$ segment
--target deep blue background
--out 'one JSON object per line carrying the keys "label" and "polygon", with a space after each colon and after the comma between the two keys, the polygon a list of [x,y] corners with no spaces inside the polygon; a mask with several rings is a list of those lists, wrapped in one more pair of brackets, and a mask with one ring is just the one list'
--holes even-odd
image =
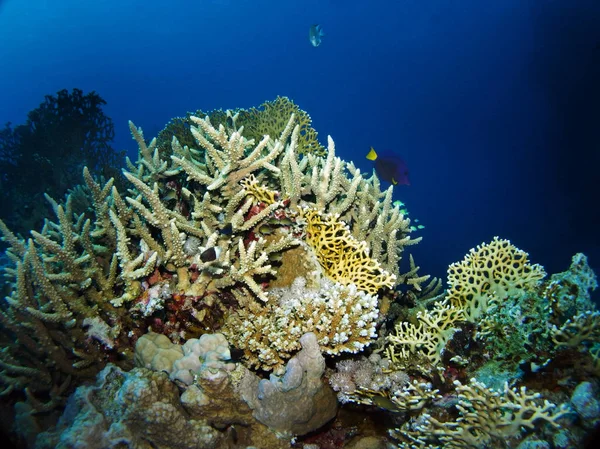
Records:
{"label": "deep blue background", "polygon": [[[600,1],[596,0],[429,0],[382,1],[372,0],[202,1],[64,0],[0,1],[0,122],[23,123],[27,112],[40,104],[44,97],[66,87],[97,91],[108,103],[104,111],[114,119],[117,133],[115,147],[135,154],[136,148],[127,131],[129,118],[153,135],[170,119],[189,110],[256,106],[279,95],[287,95],[309,113],[324,142],[328,133],[335,139],[337,154],[368,171],[372,170],[364,156],[370,147],[393,150],[407,161],[413,185],[397,189],[396,197],[406,202],[412,215],[425,224],[422,243],[413,249],[422,270],[443,277],[448,264],[461,259],[470,248],[497,235],[509,239],[552,273],[566,269],[574,252],[585,251],[596,271],[600,271],[598,177],[600,158]],[[326,35],[321,46],[315,49],[308,43],[308,28],[320,22]]]}

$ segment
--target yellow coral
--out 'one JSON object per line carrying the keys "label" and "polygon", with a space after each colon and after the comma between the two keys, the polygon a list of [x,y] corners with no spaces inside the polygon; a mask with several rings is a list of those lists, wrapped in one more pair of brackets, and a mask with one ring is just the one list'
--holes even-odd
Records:
{"label": "yellow coral", "polygon": [[412,361],[410,357],[414,355],[416,362],[426,361],[433,365],[439,364],[446,345],[453,335],[459,323],[464,320],[463,310],[449,305],[446,299],[436,304],[432,311],[425,310],[417,313],[417,324],[401,321],[395,323],[395,333],[387,335],[386,356],[391,359],[395,366],[407,366]]}
{"label": "yellow coral", "polygon": [[448,269],[448,282],[450,286],[448,295],[451,305],[464,308],[467,320],[473,322],[485,312],[490,295],[495,295],[499,298],[503,298],[521,293],[525,290],[534,287],[546,274],[542,266],[529,264],[528,254],[512,245],[510,241],[495,237],[491,243],[479,245],[476,249],[471,249],[462,261],[450,265]]}
{"label": "yellow coral", "polygon": [[368,248],[365,242],[356,240],[352,235],[346,224],[339,219],[337,215],[324,214],[315,209],[305,209],[303,213],[306,223],[306,241],[313,249],[326,275],[335,281],[345,285],[352,283],[360,290],[372,294],[376,294],[380,288],[394,288],[396,277],[382,268],[379,262],[369,256]]}
{"label": "yellow coral", "polygon": [[241,186],[247,191],[248,196],[251,196],[255,201],[252,202],[262,202],[268,205],[273,204],[277,201],[279,194],[277,191],[271,190],[258,182],[258,179],[252,174],[245,178],[240,181]]}
{"label": "yellow coral", "polygon": [[561,427],[558,420],[569,413],[569,409],[565,403],[559,406],[546,400],[542,401],[540,393],[529,393],[525,387],[518,388],[510,388],[506,382],[503,389],[499,391],[491,390],[475,379],[471,379],[469,385],[462,385],[456,380],[455,383],[459,401],[457,405],[460,415],[456,422],[442,422],[430,417],[431,426],[427,433],[435,435],[444,443],[444,447],[455,448],[489,447],[495,441],[504,441],[508,438],[517,437],[521,435],[524,429],[534,429],[538,423],[545,423],[557,428]]}

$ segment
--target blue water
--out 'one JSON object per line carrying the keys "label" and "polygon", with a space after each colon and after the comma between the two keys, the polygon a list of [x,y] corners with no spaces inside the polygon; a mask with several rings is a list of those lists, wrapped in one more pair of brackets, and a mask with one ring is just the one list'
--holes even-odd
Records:
{"label": "blue water", "polygon": [[[281,94],[289,97],[310,114],[323,142],[328,134],[335,138],[337,154],[369,172],[373,166],[364,157],[370,147],[395,151],[408,163],[412,185],[397,189],[396,198],[404,201],[413,215],[425,225],[422,244],[412,248],[422,271],[444,278],[447,264],[461,259],[468,249],[497,235],[511,240],[550,272],[565,270],[574,252],[586,252],[595,271],[600,271],[598,171],[600,167],[600,2],[596,0],[561,1],[555,0],[443,0],[359,1],[353,0],[221,1],[46,0],[0,1],[0,122],[24,123],[28,111],[40,105],[45,95],[72,88],[98,92],[108,103],[103,111],[114,120],[116,131],[115,147],[135,156],[136,148],[128,133],[127,123],[130,119],[153,135],[171,118],[191,110],[256,106]],[[318,22],[325,32],[322,45],[315,49],[308,41],[308,28]]]}

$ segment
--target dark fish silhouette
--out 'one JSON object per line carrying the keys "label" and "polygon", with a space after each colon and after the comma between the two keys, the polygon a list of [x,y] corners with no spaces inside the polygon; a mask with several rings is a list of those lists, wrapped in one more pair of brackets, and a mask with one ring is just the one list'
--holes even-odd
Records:
{"label": "dark fish silhouette", "polygon": [[409,174],[407,166],[403,159],[390,152],[385,152],[378,155],[372,147],[366,157],[370,160],[374,162],[376,172],[381,178],[395,185],[410,185]]}

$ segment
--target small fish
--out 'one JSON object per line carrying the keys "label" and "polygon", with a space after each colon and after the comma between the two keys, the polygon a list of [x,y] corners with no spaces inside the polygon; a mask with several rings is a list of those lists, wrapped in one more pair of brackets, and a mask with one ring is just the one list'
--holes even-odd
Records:
{"label": "small fish", "polygon": [[242,361],[244,356],[244,350],[233,347],[231,347],[230,350],[230,357],[229,361],[236,363],[238,363]]}
{"label": "small fish", "polygon": [[226,235],[231,235],[233,232],[232,225],[233,224],[229,223],[226,225],[220,230],[221,234]]}
{"label": "small fish", "polygon": [[366,157],[368,160],[374,161],[375,169],[381,178],[395,185],[410,185],[408,168],[404,160],[392,153],[383,153],[378,155],[372,146]]}
{"label": "small fish", "polygon": [[205,263],[215,261],[219,256],[222,250],[218,247],[212,247],[205,249],[200,255],[200,260]]}
{"label": "small fish", "polygon": [[273,228],[267,225],[261,225],[258,230],[259,233],[263,235],[269,235],[273,234],[274,230]]}
{"label": "small fish", "polygon": [[177,192],[174,190],[169,190],[162,198],[163,201],[169,201],[177,198]]}
{"label": "small fish", "polygon": [[321,25],[317,24],[315,24],[310,27],[309,32],[309,40],[311,44],[313,47],[317,47],[321,44],[322,38],[324,35]]}
{"label": "small fish", "polygon": [[281,262],[283,258],[283,254],[279,252],[280,253],[270,253],[269,256],[269,260],[272,262]]}
{"label": "small fish", "polygon": [[401,201],[398,200],[393,202],[393,206],[401,207],[405,205],[402,201]]}
{"label": "small fish", "polygon": [[378,395],[374,395],[371,399],[374,405],[381,409],[389,411],[395,413],[401,411],[399,407],[392,400],[387,397]]}
{"label": "small fish", "polygon": [[290,226],[294,223],[291,219],[287,217],[282,217],[284,218],[272,218],[268,220],[269,225],[278,226]]}
{"label": "small fish", "polygon": [[420,230],[425,228],[425,226],[420,224],[417,226],[417,230],[418,229]]}
{"label": "small fish", "polygon": [[235,129],[235,123],[233,117],[230,115],[228,115],[226,119],[226,124],[227,128],[231,129]]}

